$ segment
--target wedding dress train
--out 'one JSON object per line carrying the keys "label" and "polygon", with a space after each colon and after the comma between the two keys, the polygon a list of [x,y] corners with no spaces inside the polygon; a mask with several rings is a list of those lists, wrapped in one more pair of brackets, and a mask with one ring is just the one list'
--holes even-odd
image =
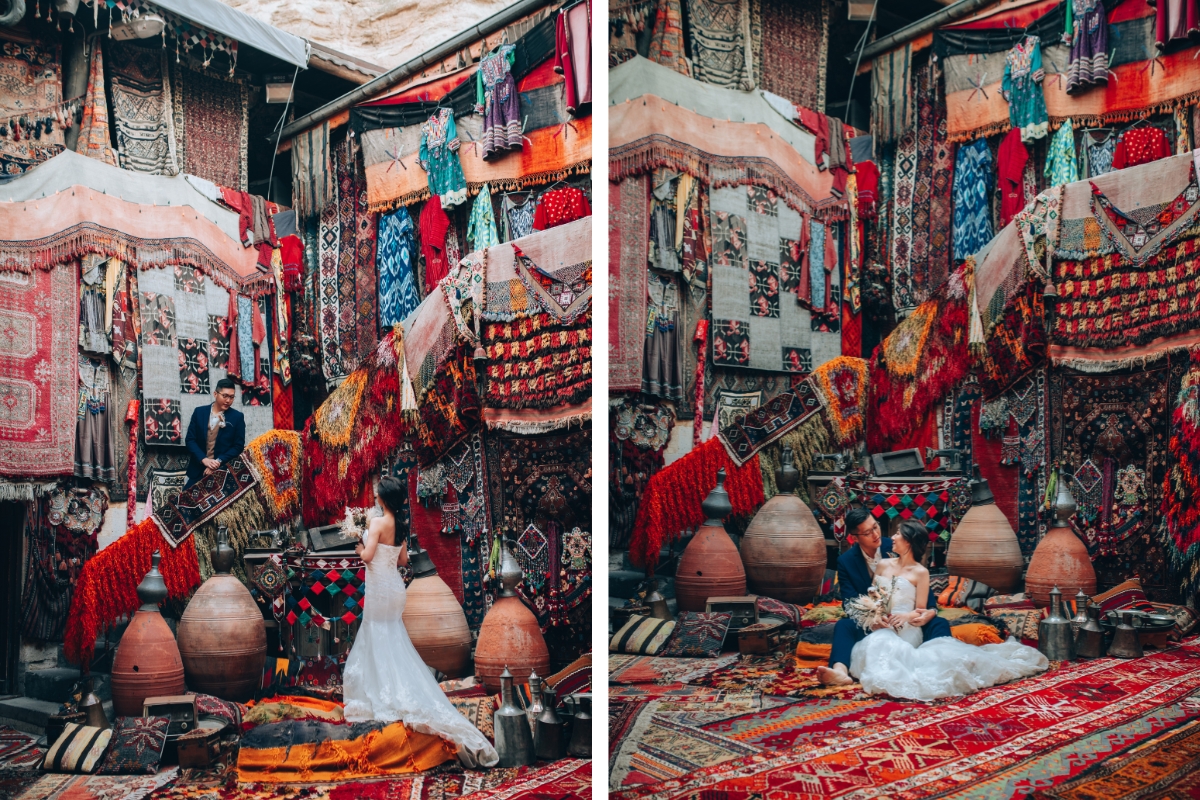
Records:
{"label": "wedding dress train", "polygon": [[[897,698],[926,701],[969,694],[975,691],[1041,672],[1048,668],[1048,660],[1039,651],[1012,640],[1003,643],[974,646],[950,637],[940,637],[924,642],[921,628],[905,625],[898,631],[888,628],[872,632],[853,647],[849,673],[859,680],[866,692],[873,694],[887,694]],[[875,583],[886,589],[893,581],[892,613],[906,613],[915,609],[916,587],[905,578],[876,576]]]}
{"label": "wedding dress train", "polygon": [[396,565],[401,547],[379,543],[374,559],[366,567],[363,620],[345,665],[343,681],[344,717],[350,722],[372,721],[392,722],[401,721],[415,731],[439,736],[457,746],[459,759],[466,767],[495,766],[499,760],[496,751],[481,732],[453,707],[413,646],[402,619],[406,601],[406,588]]}

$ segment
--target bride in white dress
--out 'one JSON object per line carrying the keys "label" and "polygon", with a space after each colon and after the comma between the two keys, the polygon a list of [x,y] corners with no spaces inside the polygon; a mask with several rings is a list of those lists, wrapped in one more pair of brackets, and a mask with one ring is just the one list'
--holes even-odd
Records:
{"label": "bride in white dress", "polygon": [[853,647],[849,671],[868,693],[925,701],[962,695],[1041,672],[1048,668],[1049,662],[1043,654],[1012,639],[1004,643],[974,646],[950,637],[939,637],[923,642],[922,630],[909,624],[912,620],[924,616],[929,589],[929,573],[919,562],[928,543],[928,534],[921,524],[908,521],[901,525],[892,545],[897,556],[880,561],[874,580],[878,586],[892,589],[890,626],[871,633]]}
{"label": "bride in white dress", "polygon": [[397,566],[409,563],[406,543],[396,547],[395,509],[402,507],[408,489],[397,479],[387,475],[380,480],[375,497],[384,515],[372,520],[363,542],[355,549],[366,565],[363,620],[345,665],[343,680],[344,716],[348,722],[377,721],[389,723],[400,721],[415,731],[439,736],[457,746],[459,761],[466,767],[496,766],[498,754],[483,734],[453,707],[412,644],[402,619],[406,601],[406,587]]}

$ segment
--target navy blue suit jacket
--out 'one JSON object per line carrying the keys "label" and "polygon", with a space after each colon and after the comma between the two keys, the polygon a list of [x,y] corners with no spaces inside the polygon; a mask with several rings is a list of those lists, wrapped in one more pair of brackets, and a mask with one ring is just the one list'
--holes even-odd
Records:
{"label": "navy blue suit jacket", "polygon": [[[856,543],[838,557],[837,572],[840,595],[843,603],[866,592],[872,583],[872,578],[864,555]],[[880,547],[885,556],[892,554],[892,539],[883,536]],[[931,588],[926,608],[937,609],[936,597]]]}
{"label": "navy blue suit jacket", "polygon": [[[205,469],[203,459],[207,457],[207,436],[209,419],[211,414],[211,404],[197,408],[193,413],[186,437],[186,444],[191,456],[187,472],[187,487],[191,486],[203,477]],[[240,455],[245,446],[245,418],[241,412],[231,408],[225,412],[225,427],[219,430],[214,450],[214,457],[223,464]]]}

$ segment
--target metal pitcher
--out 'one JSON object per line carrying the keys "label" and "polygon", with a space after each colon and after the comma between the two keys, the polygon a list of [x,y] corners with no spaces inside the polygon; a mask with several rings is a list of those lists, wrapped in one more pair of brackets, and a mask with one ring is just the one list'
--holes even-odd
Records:
{"label": "metal pitcher", "polygon": [[86,679],[85,695],[79,705],[79,710],[86,715],[86,724],[91,727],[109,728],[110,724],[103,708],[103,704],[94,693],[94,679],[90,677]]}
{"label": "metal pitcher", "polygon": [[1116,628],[1115,635],[1108,649],[1108,655],[1120,658],[1139,658],[1143,656],[1143,647],[1138,633],[1132,623],[1133,615],[1128,611],[1122,611],[1120,615],[1120,621]]}
{"label": "metal pitcher", "polygon": [[530,694],[530,703],[526,712],[532,732],[535,728],[536,721],[544,709],[542,698],[542,678],[534,671],[532,671],[528,682]]}
{"label": "metal pitcher", "polygon": [[1099,621],[1100,609],[1099,605],[1090,604],[1086,605],[1087,621],[1081,626],[1076,635],[1076,652],[1078,657],[1090,659],[1103,657],[1105,652],[1104,643],[1104,633]]}
{"label": "metal pitcher", "polygon": [[513,676],[507,667],[500,676],[502,705],[494,714],[494,729],[496,749],[499,756],[499,767],[514,767],[534,764],[535,759],[532,733],[525,713],[513,703]]}
{"label": "metal pitcher", "polygon": [[592,758],[591,741],[591,717],[590,713],[591,693],[576,694],[580,710],[575,714],[572,729],[571,740],[566,752],[574,758],[588,759]]}
{"label": "metal pitcher", "polygon": [[536,721],[534,736],[534,743],[535,753],[538,759],[549,761],[555,761],[562,758],[566,751],[566,740],[563,722],[556,712],[557,695],[555,688],[545,687],[543,709]]}
{"label": "metal pitcher", "polygon": [[1075,615],[1071,620],[1072,632],[1078,640],[1078,631],[1086,624],[1088,617],[1087,607],[1089,602],[1089,598],[1085,592],[1080,588],[1076,596],[1076,611]]}
{"label": "metal pitcher", "polygon": [[1070,620],[1062,614],[1062,594],[1056,585],[1050,592],[1051,607],[1048,617],[1040,622],[1038,648],[1050,661],[1069,661],[1075,658],[1075,644]]}

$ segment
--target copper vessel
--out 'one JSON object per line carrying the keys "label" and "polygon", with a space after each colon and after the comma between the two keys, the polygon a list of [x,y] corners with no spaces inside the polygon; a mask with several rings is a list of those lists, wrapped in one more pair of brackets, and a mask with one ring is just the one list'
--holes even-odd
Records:
{"label": "copper vessel", "polygon": [[160,553],[156,550],[152,557],[152,567],[136,589],[142,604],[133,617],[121,639],[114,657],[111,675],[111,689],[115,715],[137,717],[142,715],[144,700],[148,697],[183,694],[185,690],[184,669],[174,635],[159,612],[158,603],[165,599],[168,593],[159,569]]}
{"label": "copper vessel", "polygon": [[1026,595],[1040,608],[1050,607],[1050,591],[1056,584],[1076,588],[1090,596],[1096,595],[1097,581],[1095,571],[1084,544],[1073,531],[1069,521],[1076,511],[1076,503],[1067,486],[1067,476],[1063,475],[1059,477],[1055,511],[1055,520],[1051,529],[1038,545],[1031,558],[1025,577]]}
{"label": "copper vessel", "polygon": [[774,472],[779,493],[764,504],[751,521],[742,540],[740,556],[749,590],[753,593],[796,604],[808,604],[819,592],[824,576],[827,560],[824,534],[808,506],[794,494],[800,475],[794,466],[791,447],[784,446],[780,465]]}
{"label": "copper vessel", "polygon": [[717,485],[703,502],[702,507],[708,519],[695,535],[681,556],[676,575],[676,597],[679,611],[704,612],[708,598],[715,596],[744,596],[746,592],[746,573],[737,548],[723,526],[723,519],[733,510],[724,486],[725,474],[723,467],[717,474]]}
{"label": "copper vessel", "polygon": [[438,575],[428,552],[420,548],[419,541],[411,554],[410,564],[415,578],[408,588],[403,620],[412,642],[425,664],[450,677],[460,677],[467,673],[470,662],[471,635],[465,614],[450,588]]}
{"label": "copper vessel", "polygon": [[215,573],[193,595],[179,622],[177,637],[188,685],[195,691],[238,702],[250,699],[261,680],[262,666],[266,653],[266,632],[262,614],[247,588],[230,573],[236,556],[228,541],[228,530],[222,526],[218,531],[218,544],[209,553]]}
{"label": "copper vessel", "polygon": [[1019,587],[1024,561],[1016,535],[1007,519],[996,505],[994,497],[985,479],[980,478],[976,464],[974,477],[971,482],[972,506],[953,532],[949,545],[946,564],[950,575],[977,580],[1002,593],[1010,592]]}
{"label": "copper vessel", "polygon": [[502,546],[502,557],[500,573],[501,593],[485,617],[480,630],[475,653],[475,675],[490,695],[501,690],[500,678],[506,669],[510,670],[516,682],[527,682],[529,676],[534,670],[543,675],[551,674],[549,652],[535,616],[522,602],[515,590],[522,577],[520,566],[506,546]]}

